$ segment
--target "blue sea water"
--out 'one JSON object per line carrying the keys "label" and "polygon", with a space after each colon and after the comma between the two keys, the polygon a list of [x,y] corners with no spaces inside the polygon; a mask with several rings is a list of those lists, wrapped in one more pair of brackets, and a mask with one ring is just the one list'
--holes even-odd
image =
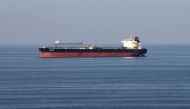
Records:
{"label": "blue sea water", "polygon": [[38,57],[38,46],[12,46],[0,45],[0,109],[68,109],[190,109],[190,45],[147,45],[148,51],[146,57],[126,58],[128,57],[106,58],[58,58],[42,59]]}

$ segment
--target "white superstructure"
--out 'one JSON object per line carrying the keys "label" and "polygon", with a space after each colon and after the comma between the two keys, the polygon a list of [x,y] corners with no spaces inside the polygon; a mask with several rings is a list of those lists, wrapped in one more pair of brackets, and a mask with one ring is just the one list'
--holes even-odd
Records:
{"label": "white superstructure", "polygon": [[130,39],[126,39],[120,42],[124,43],[123,44],[123,47],[130,49],[142,49],[142,47],[138,37],[136,36],[132,37],[128,38]]}

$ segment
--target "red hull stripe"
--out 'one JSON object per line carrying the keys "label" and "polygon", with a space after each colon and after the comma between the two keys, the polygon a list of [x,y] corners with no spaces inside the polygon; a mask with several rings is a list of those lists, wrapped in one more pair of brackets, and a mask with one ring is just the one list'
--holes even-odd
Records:
{"label": "red hull stripe", "polygon": [[41,58],[54,58],[58,57],[56,58],[67,57],[125,57],[138,56],[142,54],[140,54],[131,52],[123,53],[112,53],[100,52],[102,53],[90,52],[91,53],[86,52],[80,53],[82,52],[70,52],[64,53],[48,52],[41,52],[40,55]]}

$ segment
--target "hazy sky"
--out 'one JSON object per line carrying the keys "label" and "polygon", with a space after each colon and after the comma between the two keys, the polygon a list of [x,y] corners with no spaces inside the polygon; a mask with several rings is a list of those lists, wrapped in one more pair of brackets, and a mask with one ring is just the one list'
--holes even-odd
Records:
{"label": "hazy sky", "polygon": [[144,44],[150,44],[154,43],[159,44],[190,44],[190,0],[0,0],[0,44],[43,44],[50,43],[58,39],[63,42],[82,42],[109,44],[116,44],[126,37],[131,34],[138,35]]}

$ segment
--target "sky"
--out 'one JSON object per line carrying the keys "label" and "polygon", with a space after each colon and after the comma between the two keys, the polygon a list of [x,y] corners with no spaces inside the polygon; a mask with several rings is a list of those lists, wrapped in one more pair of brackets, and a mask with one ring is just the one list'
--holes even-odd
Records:
{"label": "sky", "polygon": [[81,42],[88,43],[111,44],[119,44],[121,40],[125,39],[131,34],[139,36],[142,43],[145,44],[190,44],[190,0],[0,0],[0,44],[46,44],[54,42],[55,40],[59,40],[62,42]]}

